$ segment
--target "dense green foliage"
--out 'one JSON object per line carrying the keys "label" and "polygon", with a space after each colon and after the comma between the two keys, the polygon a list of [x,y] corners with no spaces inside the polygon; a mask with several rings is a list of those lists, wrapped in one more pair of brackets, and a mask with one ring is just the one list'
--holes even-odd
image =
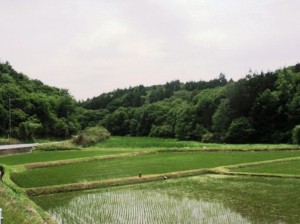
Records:
{"label": "dense green foliage", "polygon": [[149,136],[154,137],[175,138],[181,140],[193,140],[207,142],[247,143],[285,143],[298,142],[292,136],[292,131],[300,122],[300,64],[277,70],[278,71],[257,74],[250,72],[246,77],[237,81],[227,80],[224,74],[210,81],[203,81],[182,83],[178,80],[169,82],[165,84],[146,87],[142,85],[125,89],[118,89],[81,102],[76,102],[67,90],[47,86],[37,80],[30,80],[27,76],[17,72],[7,63],[0,63],[0,116],[2,121],[0,125],[0,136],[7,136],[10,132],[10,116],[11,118],[12,136],[20,139],[31,140],[36,137],[49,138],[53,137],[66,138],[87,127],[104,126],[112,135]]}
{"label": "dense green foliage", "polygon": [[298,144],[300,144],[300,125],[298,125],[293,129],[292,133],[293,141],[293,143]]}
{"label": "dense green foliage", "polygon": [[228,81],[222,73],[219,78],[208,82],[203,81],[183,83],[174,81],[161,85],[147,87],[139,86],[103,94],[79,103],[84,109],[79,119],[82,127],[100,124],[104,126],[114,135],[148,136],[174,138],[181,140],[201,140],[205,142],[252,143],[283,143],[292,142],[292,129],[300,123],[300,79],[299,64],[272,72],[258,74],[250,72],[246,77],[237,81]]}
{"label": "dense green foliage", "polygon": [[11,116],[11,136],[25,140],[33,140],[34,137],[55,137],[66,138],[77,132],[80,127],[76,115],[76,102],[73,97],[69,94],[67,90],[48,86],[37,80],[31,80],[24,74],[16,72],[8,62],[4,63],[0,63],[0,115],[1,119],[0,128],[0,136],[8,136],[10,132],[9,128],[10,124],[10,118]]}

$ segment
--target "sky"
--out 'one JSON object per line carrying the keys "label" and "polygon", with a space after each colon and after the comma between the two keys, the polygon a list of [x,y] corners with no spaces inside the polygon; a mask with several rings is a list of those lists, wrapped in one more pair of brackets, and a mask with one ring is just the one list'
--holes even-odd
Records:
{"label": "sky", "polygon": [[265,72],[274,70],[300,62],[300,1],[294,0],[107,0],[0,0],[0,62],[8,61],[17,71],[25,74],[33,79],[38,79],[48,85],[67,89],[79,101],[120,88],[125,88],[142,84],[148,86],[178,80],[184,82],[191,81],[210,80],[218,77],[221,72],[225,74],[227,78],[236,80],[245,76],[250,71]]}

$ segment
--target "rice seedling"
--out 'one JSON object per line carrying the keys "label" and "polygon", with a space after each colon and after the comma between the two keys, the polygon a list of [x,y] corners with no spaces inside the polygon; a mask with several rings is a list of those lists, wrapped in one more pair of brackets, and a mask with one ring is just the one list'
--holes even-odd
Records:
{"label": "rice seedling", "polygon": [[249,173],[247,172],[256,173],[268,173],[272,174],[274,173],[279,174],[283,174],[300,175],[300,160],[295,160],[297,161],[292,161],[278,164],[274,163],[275,164],[268,164],[256,166],[233,169],[233,171],[244,172]]}
{"label": "rice seedling", "polygon": [[210,152],[176,153],[160,153],[143,155],[132,157],[127,157],[110,160],[101,160],[63,165],[44,168],[31,169],[21,173],[12,173],[11,176],[12,180],[21,187],[29,188],[36,187],[40,187],[74,183],[80,183],[84,178],[88,181],[94,181],[128,177],[137,176],[140,171],[144,175],[159,174],[189,170],[207,168],[244,163],[269,160],[299,156],[300,152],[286,151],[281,151],[279,152]]}
{"label": "rice seedling", "polygon": [[123,149],[127,148],[139,150],[145,150],[168,149],[166,150],[175,149],[188,149],[203,150],[207,151],[212,150],[223,151],[263,151],[296,150],[300,149],[300,145],[284,144],[224,144],[210,143],[206,143],[195,141],[180,141],[175,139],[171,139],[151,137],[142,137],[114,136],[110,139],[99,143],[92,147],[103,148],[107,148],[111,149],[115,148],[119,149]]}
{"label": "rice seedling", "polygon": [[237,223],[250,223],[247,219],[225,207],[220,203],[197,200],[184,197],[176,197],[149,190],[121,190],[117,191],[94,193],[79,196],[73,199],[65,206],[54,208],[49,211],[53,218],[59,223],[68,223],[72,224],[81,223],[111,223],[109,224],[118,223],[149,224],[158,223],[162,224],[167,223],[212,223],[216,224]]}
{"label": "rice seedling", "polygon": [[69,159],[84,158],[96,156],[109,155],[123,153],[126,151],[122,151],[94,150],[73,150],[71,151],[34,151],[30,153],[26,153],[10,155],[0,156],[0,164],[14,165],[30,163],[41,162],[56,161]]}

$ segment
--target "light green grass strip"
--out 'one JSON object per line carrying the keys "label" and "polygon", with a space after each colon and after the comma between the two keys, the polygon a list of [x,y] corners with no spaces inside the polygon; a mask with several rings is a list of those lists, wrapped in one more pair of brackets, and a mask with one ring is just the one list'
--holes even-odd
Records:
{"label": "light green grass strip", "polygon": [[126,153],[110,155],[99,156],[95,156],[86,158],[82,158],[70,159],[47,162],[44,162],[32,163],[24,165],[24,166],[27,170],[39,168],[51,167],[55,166],[72,164],[76,163],[89,162],[99,160],[105,160],[121,158],[126,157],[131,157],[136,156],[149,154],[153,154],[158,153],[155,151],[139,151],[141,152]]}
{"label": "light green grass strip", "polygon": [[300,179],[300,175],[296,175],[282,174],[263,173],[257,173],[235,172],[228,172],[226,173],[222,173],[222,174],[226,175],[239,176],[258,177],[262,177],[279,178],[285,178]]}

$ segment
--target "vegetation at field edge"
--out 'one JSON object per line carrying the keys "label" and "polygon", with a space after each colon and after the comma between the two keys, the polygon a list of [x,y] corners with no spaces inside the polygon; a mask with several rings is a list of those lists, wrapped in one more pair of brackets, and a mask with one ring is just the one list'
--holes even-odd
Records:
{"label": "vegetation at field edge", "polygon": [[26,197],[13,191],[2,182],[0,182],[0,208],[2,208],[3,223],[18,224],[20,223],[25,224],[38,224],[46,222],[50,224],[50,223],[54,224],[54,221],[51,220],[49,216],[45,216],[44,214],[44,218],[40,217],[40,213],[44,213],[41,209],[36,210],[36,206]]}
{"label": "vegetation at field edge", "polygon": [[208,143],[204,143],[197,141],[181,141],[174,139],[166,138],[144,137],[136,137],[118,136],[114,136],[110,139],[97,144],[92,147],[99,148],[107,148],[112,149],[116,148],[121,149],[149,150],[154,149],[152,150],[163,149],[169,150],[180,149],[186,149],[209,150],[214,150],[237,151],[264,151],[271,150],[269,151],[284,150],[300,150],[300,145],[284,144],[226,144]]}

